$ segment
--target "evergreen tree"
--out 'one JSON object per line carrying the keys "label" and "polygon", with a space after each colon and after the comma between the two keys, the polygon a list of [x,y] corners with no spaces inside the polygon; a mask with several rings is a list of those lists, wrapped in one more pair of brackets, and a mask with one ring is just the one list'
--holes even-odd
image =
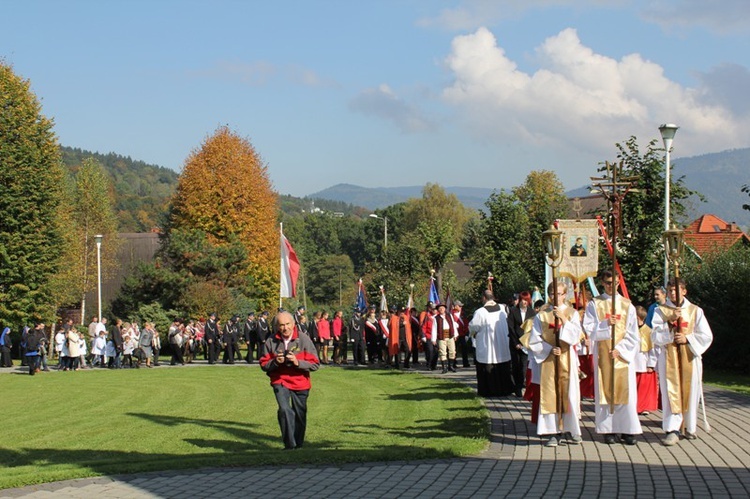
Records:
{"label": "evergreen tree", "polygon": [[0,214],[0,322],[7,324],[19,324],[33,320],[52,320],[60,296],[55,279],[62,262],[61,249],[64,219],[61,209],[64,190],[64,170],[61,164],[59,151],[51,120],[42,115],[40,103],[30,89],[30,82],[17,76],[9,65],[0,61]]}

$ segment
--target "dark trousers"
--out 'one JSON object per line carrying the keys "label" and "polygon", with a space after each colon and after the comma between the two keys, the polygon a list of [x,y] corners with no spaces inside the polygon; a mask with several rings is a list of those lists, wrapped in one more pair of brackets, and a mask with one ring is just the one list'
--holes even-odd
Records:
{"label": "dark trousers", "polygon": [[352,352],[353,360],[354,364],[366,364],[365,355],[365,343],[363,339],[354,337],[352,345]]}
{"label": "dark trousers", "polygon": [[511,345],[510,353],[511,357],[511,374],[513,379],[515,395],[520,396],[522,395],[522,390],[525,386],[525,376],[527,356],[522,350],[516,349],[514,345]]}
{"label": "dark trousers", "polygon": [[417,365],[419,361],[419,335],[418,331],[412,331],[412,338],[411,357],[413,364]]}
{"label": "dark trousers", "polygon": [[405,339],[401,339],[399,343],[399,347],[398,351],[394,357],[394,365],[396,369],[400,368],[402,353],[403,355],[403,362],[404,368],[408,369],[410,367],[410,363],[411,351],[408,344]]}
{"label": "dark trousers", "polygon": [[457,350],[460,350],[463,364],[463,367],[470,367],[469,360],[469,348],[467,343],[466,336],[459,336],[456,342]]}
{"label": "dark trousers", "polygon": [[306,429],[307,399],[309,394],[309,390],[291,390],[280,384],[275,384],[273,387],[278,406],[278,420],[285,448],[290,449],[301,447],[304,443]]}
{"label": "dark trousers", "polygon": [[256,360],[260,358],[260,344],[257,339],[251,338],[247,344],[247,354],[245,359],[248,363],[252,363],[255,351],[257,351],[257,355],[255,356]]}
{"label": "dark trousers", "polygon": [[438,356],[437,345],[433,344],[431,340],[427,340],[424,345],[425,355],[425,362],[428,369],[433,370],[437,367]]}
{"label": "dark trousers", "polygon": [[183,354],[182,353],[182,349],[179,345],[175,344],[170,344],[170,346],[172,351],[172,355],[170,365],[176,365],[176,363],[184,364]]}
{"label": "dark trousers", "polygon": [[224,350],[223,363],[234,364],[234,353],[236,346],[234,343],[228,342],[225,345]]}
{"label": "dark trousers", "polygon": [[29,373],[30,375],[34,375],[36,370],[39,369],[40,356],[38,355],[28,355],[30,356],[25,356],[27,364],[29,368]]}
{"label": "dark trousers", "polygon": [[206,345],[208,356],[208,362],[209,364],[213,364],[216,362],[217,358],[217,347],[216,342],[214,339],[211,343],[207,342]]}

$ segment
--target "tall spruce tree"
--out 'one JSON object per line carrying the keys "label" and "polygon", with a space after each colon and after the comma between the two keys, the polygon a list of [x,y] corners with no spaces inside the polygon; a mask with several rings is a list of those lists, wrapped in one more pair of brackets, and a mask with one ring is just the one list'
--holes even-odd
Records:
{"label": "tall spruce tree", "polygon": [[61,265],[62,253],[59,246],[62,241],[64,221],[61,210],[65,177],[57,141],[53,131],[53,122],[41,114],[41,105],[30,89],[30,82],[16,75],[11,66],[0,61],[0,214],[0,322],[12,326],[35,320],[52,320],[60,294],[55,279]]}

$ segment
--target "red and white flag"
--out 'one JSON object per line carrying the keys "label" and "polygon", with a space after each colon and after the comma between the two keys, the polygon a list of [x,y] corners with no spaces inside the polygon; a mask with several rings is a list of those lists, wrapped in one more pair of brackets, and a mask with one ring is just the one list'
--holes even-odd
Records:
{"label": "red and white flag", "polygon": [[297,280],[299,275],[300,265],[297,255],[282,231],[281,235],[280,290],[280,298],[287,298],[296,297]]}

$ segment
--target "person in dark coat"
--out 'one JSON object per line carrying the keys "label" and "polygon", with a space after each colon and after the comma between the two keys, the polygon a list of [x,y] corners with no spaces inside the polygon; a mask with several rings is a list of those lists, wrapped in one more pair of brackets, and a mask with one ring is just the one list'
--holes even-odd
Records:
{"label": "person in dark coat", "polygon": [[217,323],[217,317],[216,313],[211,313],[209,316],[209,320],[205,323],[204,331],[209,364],[216,364],[218,348],[219,341],[219,331]]}
{"label": "person in dark coat", "polygon": [[365,325],[361,310],[355,307],[352,318],[350,319],[349,336],[352,343],[353,365],[366,364],[365,351]]}
{"label": "person in dark coat", "polygon": [[247,346],[247,354],[244,360],[248,363],[253,363],[254,352],[257,351],[258,357],[260,353],[260,346],[257,328],[257,323],[254,312],[250,312],[247,316],[246,320],[243,325],[243,336]]}

